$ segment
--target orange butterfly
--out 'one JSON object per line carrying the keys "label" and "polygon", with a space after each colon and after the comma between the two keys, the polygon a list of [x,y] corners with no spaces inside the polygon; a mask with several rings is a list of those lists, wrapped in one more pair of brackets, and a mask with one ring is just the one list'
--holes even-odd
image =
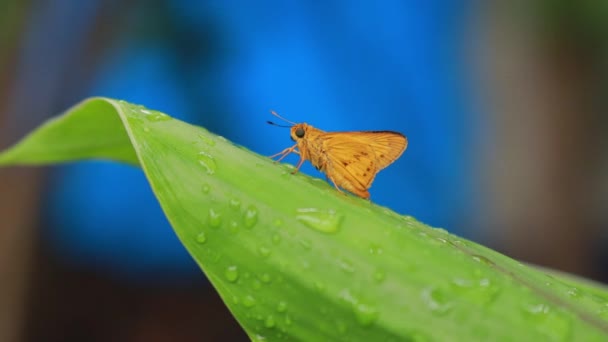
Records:
{"label": "orange butterfly", "polygon": [[[273,115],[291,124],[290,129],[291,138],[297,144],[269,157],[274,158],[278,157],[277,163],[291,153],[300,154],[300,160],[292,173],[296,173],[305,160],[309,160],[316,168],[327,175],[338,191],[346,190],[362,198],[366,199],[370,198],[369,189],[377,173],[399,158],[406,148],[408,143],[407,138],[398,132],[388,131],[372,131],[340,132],[328,133],[305,123],[295,123],[281,117],[276,112],[270,111]],[[268,120],[269,125],[281,126],[272,122]]]}

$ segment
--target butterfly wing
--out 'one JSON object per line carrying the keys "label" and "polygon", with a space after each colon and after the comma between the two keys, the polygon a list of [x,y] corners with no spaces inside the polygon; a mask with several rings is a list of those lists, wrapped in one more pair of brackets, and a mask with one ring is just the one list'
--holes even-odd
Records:
{"label": "butterfly wing", "polygon": [[389,165],[401,155],[407,146],[407,139],[399,133],[386,131],[346,132],[327,133],[323,135],[323,146],[328,158],[327,175],[339,186],[354,193],[366,193],[378,172]]}
{"label": "butterfly wing", "polygon": [[378,168],[378,171],[383,169],[400,157],[407,147],[408,143],[407,138],[403,135],[399,133],[390,131],[371,131],[369,132],[355,132],[353,137],[370,145],[375,154]]}
{"label": "butterfly wing", "polygon": [[329,152],[333,149],[348,149],[356,151],[352,146],[359,146],[362,144],[368,145],[373,152],[378,167],[378,171],[383,169],[400,157],[407,147],[408,141],[406,137],[398,132],[388,131],[360,131],[356,132],[343,132],[327,133],[323,135],[327,140],[327,151]]}

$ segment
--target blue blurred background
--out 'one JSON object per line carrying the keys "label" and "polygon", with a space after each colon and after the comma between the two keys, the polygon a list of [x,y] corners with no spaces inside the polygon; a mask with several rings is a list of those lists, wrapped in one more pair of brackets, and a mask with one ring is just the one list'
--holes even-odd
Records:
{"label": "blue blurred background", "polygon": [[[260,154],[271,155],[290,145],[288,131],[265,124],[271,108],[293,121],[308,123],[325,131],[394,130],[408,135],[410,146],[399,160],[378,175],[371,191],[373,201],[450,232],[481,242],[514,257],[604,280],[603,246],[608,190],[606,147],[606,104],[608,7],[601,2],[531,1],[526,5],[484,4],[472,1],[431,0],[421,1],[226,1],[86,1],[60,0],[49,2],[5,0],[0,22],[0,147],[8,146],[47,118],[61,112],[87,96],[107,96],[141,104],[206,128]],[[10,318],[0,315],[0,330],[16,340],[103,340],[146,341],[199,340],[203,329],[208,339],[246,339],[170,229],[140,169],[97,161],[40,170],[16,168],[1,171],[0,213],[2,217],[0,264],[13,281],[3,286],[12,298],[6,305]],[[307,164],[302,171],[318,177],[324,177]]]}

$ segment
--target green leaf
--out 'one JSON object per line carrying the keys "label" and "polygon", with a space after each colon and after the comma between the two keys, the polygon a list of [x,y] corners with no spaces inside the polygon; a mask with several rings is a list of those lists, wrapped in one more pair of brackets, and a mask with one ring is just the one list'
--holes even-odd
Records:
{"label": "green leaf", "polygon": [[508,340],[605,341],[608,337],[608,291],[599,285],[560,275],[550,275],[483,247],[361,199],[340,194],[324,181],[300,174],[292,175],[293,166],[276,164],[205,130],[174,119],[164,114],[125,102],[95,97],[78,104],[60,117],[46,123],[15,146],[0,155],[0,165],[45,164],[92,158],[102,158],[138,165],[143,169],[157,198],[180,240],[211,281],[234,316],[253,340],[352,341]]}

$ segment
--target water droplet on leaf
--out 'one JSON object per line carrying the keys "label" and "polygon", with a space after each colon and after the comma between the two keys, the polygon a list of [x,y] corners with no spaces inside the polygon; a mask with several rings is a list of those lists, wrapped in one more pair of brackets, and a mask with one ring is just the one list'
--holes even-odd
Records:
{"label": "water droplet on leaf", "polygon": [[271,282],[272,280],[271,276],[267,273],[265,273],[259,278],[263,281],[262,282],[267,284]]}
{"label": "water droplet on leaf", "polygon": [[248,295],[244,297],[242,302],[245,307],[250,308],[256,305],[256,301],[255,298],[250,295]]}
{"label": "water droplet on leaf", "polygon": [[286,302],[284,301],[280,301],[277,305],[277,309],[276,307],[277,312],[282,313],[286,312],[287,310],[287,306],[288,306]]}
{"label": "water droplet on leaf", "polygon": [[369,327],[378,319],[379,313],[375,308],[369,305],[361,303],[358,303],[355,307],[355,313],[358,323],[365,327]]}
{"label": "water droplet on leaf", "polygon": [[215,146],[216,143],[215,142],[212,138],[206,135],[201,133],[200,135],[199,133],[199,138],[205,143],[210,146]]}
{"label": "water droplet on leaf", "polygon": [[216,164],[214,158],[209,154],[203,151],[200,151],[198,157],[198,161],[200,165],[204,168],[206,173],[210,175],[214,174],[216,170]]}
{"label": "water droplet on leaf", "polygon": [[274,328],[276,324],[274,317],[272,315],[268,315],[270,316],[267,316],[265,322],[264,321],[264,326],[267,328]]}
{"label": "water droplet on leaf", "polygon": [[152,111],[143,109],[139,111],[146,116],[145,117],[147,120],[152,122],[167,121],[172,119],[171,117],[163,113],[155,111]]}
{"label": "water droplet on leaf", "polygon": [[386,275],[384,271],[380,270],[376,270],[374,273],[373,277],[375,281],[379,283],[384,281],[384,280],[386,277]]}
{"label": "water droplet on leaf", "polygon": [[202,232],[198,234],[196,240],[199,243],[204,244],[207,240],[207,238],[205,232]]}
{"label": "water droplet on leaf", "polygon": [[342,270],[348,273],[354,273],[355,271],[355,269],[353,265],[350,261],[344,259],[340,259],[339,261],[339,265]]}
{"label": "water droplet on leaf", "polygon": [[235,198],[231,198],[229,201],[229,206],[234,209],[236,210],[240,209],[241,203],[241,201],[239,199]]}
{"label": "water droplet on leaf", "polygon": [[369,248],[369,253],[373,255],[379,255],[383,254],[383,250],[381,246],[377,244],[371,244]]}
{"label": "water droplet on leaf", "polygon": [[247,209],[244,214],[244,223],[246,228],[251,228],[255,226],[258,220],[258,211],[256,207],[252,205],[250,205]]}
{"label": "water droplet on leaf", "polygon": [[298,241],[303,248],[307,250],[310,250],[312,246],[312,244],[309,240],[302,238],[298,240]]}
{"label": "water droplet on leaf", "polygon": [[236,282],[238,279],[239,275],[237,266],[232,265],[234,266],[230,266],[225,270],[224,274],[226,278],[229,282]]}
{"label": "water droplet on leaf", "polygon": [[271,254],[271,250],[268,248],[264,246],[260,246],[258,250],[259,254],[263,257],[267,257]]}
{"label": "water droplet on leaf", "polygon": [[265,336],[258,334],[256,334],[252,336],[252,342],[266,342],[267,340]]}
{"label": "water droplet on leaf", "polygon": [[435,288],[430,287],[422,290],[422,299],[426,304],[433,314],[443,315],[447,313],[452,309],[452,305],[449,301],[446,294],[442,290]]}
{"label": "water droplet on leaf", "polygon": [[314,208],[301,208],[297,210],[296,219],[311,228],[324,233],[334,233],[339,230],[343,215],[338,214],[335,210],[331,209],[327,210]]}
{"label": "water droplet on leaf", "polygon": [[484,256],[478,255],[472,255],[473,260],[477,261],[477,262],[485,264],[489,266],[493,266],[495,264],[492,261]]}
{"label": "water droplet on leaf", "polygon": [[234,220],[230,220],[229,224],[228,225],[228,229],[232,234],[236,234],[238,231],[239,226],[238,222]]}
{"label": "water droplet on leaf", "polygon": [[211,227],[216,228],[221,226],[222,220],[221,213],[217,212],[213,208],[209,208],[208,215],[208,222]]}

